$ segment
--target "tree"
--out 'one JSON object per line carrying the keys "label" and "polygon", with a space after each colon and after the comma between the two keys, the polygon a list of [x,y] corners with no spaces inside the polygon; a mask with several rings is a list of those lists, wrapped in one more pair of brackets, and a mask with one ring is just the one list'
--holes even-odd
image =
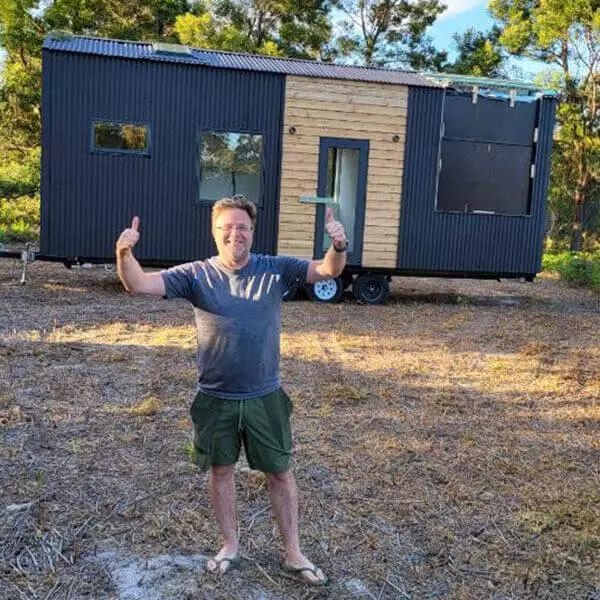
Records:
{"label": "tree", "polygon": [[37,0],[5,0],[0,6],[0,46],[4,48],[7,54],[2,68],[0,94],[0,197],[12,197],[35,192],[39,187],[39,143],[41,127],[40,114],[41,90],[41,46],[44,30],[39,17],[34,16],[37,8]]}
{"label": "tree", "polygon": [[203,0],[194,4],[190,12],[177,18],[175,30],[181,42],[190,45],[199,47],[304,58],[322,58],[325,54],[327,45],[331,36],[331,25],[329,19],[329,5],[323,0],[307,0],[303,2],[295,2],[291,0]]}
{"label": "tree", "polygon": [[569,197],[572,205],[570,248],[577,251],[582,248],[584,219],[589,210],[587,204],[594,202],[600,180],[600,8],[597,0],[490,0],[490,11],[503,24],[500,40],[510,53],[531,57],[560,67],[562,75],[563,101],[558,110],[558,126],[553,168],[553,189],[556,194],[558,185],[561,194]]}
{"label": "tree", "polygon": [[452,73],[485,77],[501,77],[504,58],[499,40],[501,29],[495,26],[488,32],[480,32],[471,27],[462,33],[455,33],[453,39],[456,46],[458,55],[455,61],[444,66],[444,70]]}
{"label": "tree", "polygon": [[447,7],[436,0],[420,0],[416,2],[405,0],[334,0],[334,4],[344,15],[340,25],[342,32],[337,38],[336,42],[338,54],[349,57],[360,63],[370,66],[402,65],[418,69],[439,69],[446,58],[446,53],[436,51],[425,31]]}
{"label": "tree", "polygon": [[139,40],[161,40],[170,41],[174,40],[172,29],[177,16],[187,11],[187,0],[140,0],[136,2],[115,2],[111,0],[54,0],[43,13],[43,19],[47,30],[60,29],[69,31],[75,34],[93,35],[120,39]]}

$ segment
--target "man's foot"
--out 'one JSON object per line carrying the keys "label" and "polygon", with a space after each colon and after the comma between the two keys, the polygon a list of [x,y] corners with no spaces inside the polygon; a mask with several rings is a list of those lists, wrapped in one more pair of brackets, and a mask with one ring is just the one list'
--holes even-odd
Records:
{"label": "man's foot", "polygon": [[213,558],[208,560],[206,563],[206,570],[209,572],[224,575],[240,563],[240,559],[236,552],[231,552],[224,548]]}
{"label": "man's foot", "polygon": [[324,586],[328,584],[329,580],[324,574],[322,570],[311,563],[307,559],[303,558],[302,560],[293,563],[289,562],[284,563],[283,567],[284,571],[288,573],[301,582],[314,586]]}

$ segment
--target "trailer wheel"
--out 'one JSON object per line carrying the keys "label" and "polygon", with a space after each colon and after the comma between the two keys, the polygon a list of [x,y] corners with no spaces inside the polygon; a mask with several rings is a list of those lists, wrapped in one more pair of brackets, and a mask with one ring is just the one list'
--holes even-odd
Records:
{"label": "trailer wheel", "polygon": [[328,279],[320,281],[306,287],[309,298],[315,301],[327,303],[336,303],[340,301],[344,290],[342,279],[338,277],[333,279]]}
{"label": "trailer wheel", "polygon": [[389,290],[389,283],[385,276],[377,274],[367,273],[358,276],[355,280],[353,286],[353,292],[355,297],[366,304],[376,305],[384,302],[388,296]]}

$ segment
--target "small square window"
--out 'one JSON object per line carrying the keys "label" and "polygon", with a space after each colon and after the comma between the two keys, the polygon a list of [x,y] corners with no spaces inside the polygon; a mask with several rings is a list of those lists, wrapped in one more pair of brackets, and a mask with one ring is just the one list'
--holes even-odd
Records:
{"label": "small square window", "polygon": [[203,132],[200,137],[200,171],[199,194],[200,201],[216,201],[224,197],[230,197],[236,194],[242,194],[250,200],[256,203],[260,203],[263,145],[263,136],[245,133],[219,132]]}
{"label": "small square window", "polygon": [[95,121],[93,124],[93,150],[102,152],[119,153],[126,153],[149,154],[149,127],[143,124],[103,121]]}

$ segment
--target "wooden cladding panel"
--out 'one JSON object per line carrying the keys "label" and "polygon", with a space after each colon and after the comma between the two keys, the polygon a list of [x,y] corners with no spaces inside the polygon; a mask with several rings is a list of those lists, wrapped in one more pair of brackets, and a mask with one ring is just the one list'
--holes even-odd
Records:
{"label": "wooden cladding panel", "polygon": [[[278,253],[313,258],[316,206],[299,203],[299,196],[317,194],[319,146],[320,137],[336,137],[350,139],[368,140],[370,144],[362,264],[367,266],[392,268],[396,266],[408,96],[407,88],[399,85],[318,79],[287,76],[285,105]],[[295,135],[288,132],[291,127],[295,127]],[[398,136],[398,143],[393,141],[394,136]]]}

